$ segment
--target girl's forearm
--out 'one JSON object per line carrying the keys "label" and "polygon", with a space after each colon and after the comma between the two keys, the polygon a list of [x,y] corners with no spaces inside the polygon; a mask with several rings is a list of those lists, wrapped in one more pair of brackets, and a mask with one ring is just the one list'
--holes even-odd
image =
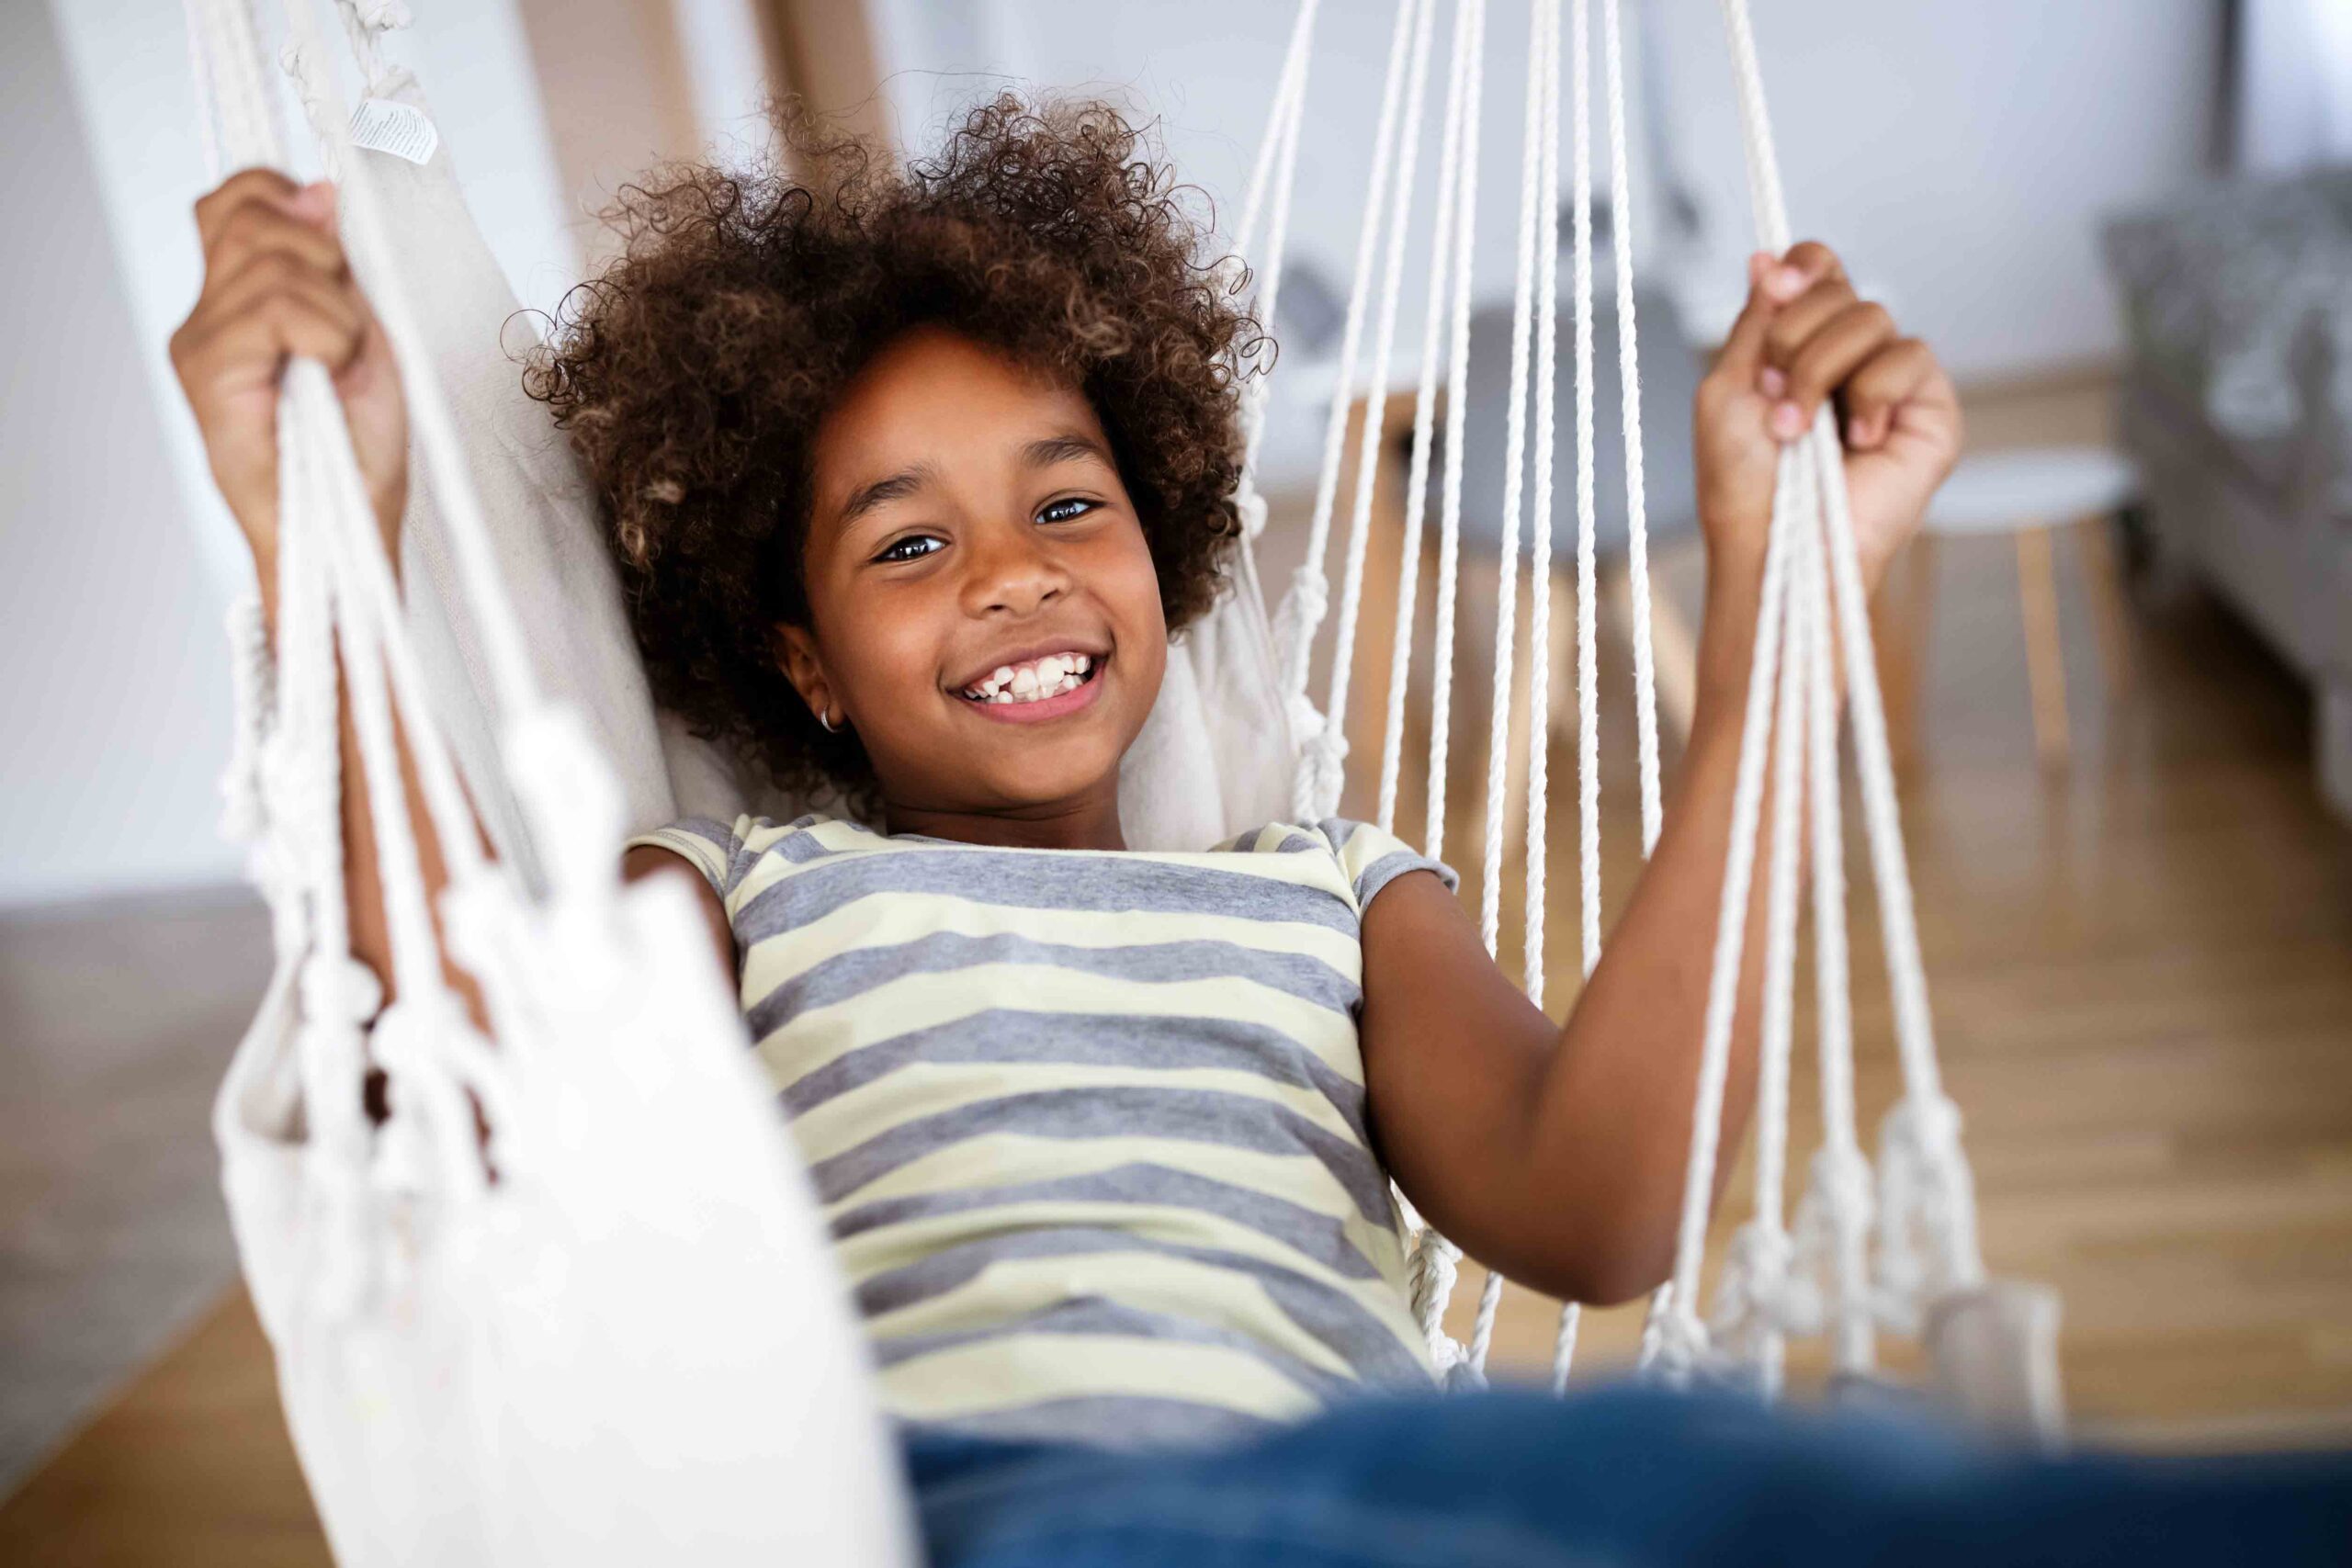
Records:
{"label": "girl's forearm", "polygon": [[[1704,1017],[1733,816],[1733,799],[1758,603],[1757,574],[1735,569],[1712,570],[1701,648],[1702,686],[1694,721],[1656,848],[1544,1074],[1529,1136],[1539,1183],[1574,1202],[1583,1293],[1599,1302],[1624,1299],[1654,1287],[1670,1270],[1702,1050]],[[1766,880],[1759,871],[1749,896],[1736,1024],[1722,1119],[1723,1149],[1733,1150],[1751,1109],[1756,1081]],[[1733,1161],[1716,1161],[1718,1194]]]}

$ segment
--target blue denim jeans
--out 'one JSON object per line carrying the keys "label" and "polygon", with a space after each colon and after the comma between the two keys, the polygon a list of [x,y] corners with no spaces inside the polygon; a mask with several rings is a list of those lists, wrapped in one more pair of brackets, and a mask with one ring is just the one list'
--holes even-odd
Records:
{"label": "blue denim jeans", "polygon": [[1777,1410],[1731,1396],[1689,1396],[1623,1387],[1557,1400],[1532,1391],[1363,1399],[1296,1426],[1210,1450],[1136,1453],[911,1431],[905,1448],[933,1568],[1601,1568],[1672,1564],[1962,1564],[1975,1568],[2045,1563],[2352,1564],[2352,1456],[2177,1459],[2041,1455],[1993,1447],[1905,1415]]}

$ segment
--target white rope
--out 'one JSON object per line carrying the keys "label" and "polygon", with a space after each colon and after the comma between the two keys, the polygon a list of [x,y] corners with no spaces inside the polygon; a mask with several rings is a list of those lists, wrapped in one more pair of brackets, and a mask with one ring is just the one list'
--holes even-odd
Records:
{"label": "white rope", "polygon": [[[1802,445],[1815,468],[1826,523],[1838,628],[1852,699],[1865,824],[1879,886],[1896,1024],[1896,1036],[1909,1092],[1926,1100],[1941,1096],[1905,855],[1901,841],[1892,768],[1844,477],[1843,459],[1831,411],[1822,409]],[[1765,247],[1778,256],[1792,243],[1746,0],[1723,0],[1738,88],[1758,231]]]}
{"label": "white rope", "polygon": [[184,6],[185,29],[189,49],[191,80],[195,91],[200,148],[209,186],[218,185],[223,175],[222,130],[219,122],[219,96],[215,88],[202,12],[196,3]]}
{"label": "white rope", "polygon": [[1363,323],[1388,186],[1414,17],[1422,0],[1401,0],[1392,32],[1370,175],[1305,558],[1295,571],[1277,615],[1277,645],[1284,660],[1284,694],[1303,745],[1294,785],[1294,815],[1311,821],[1317,781],[1338,767],[1326,716],[1317,712],[1307,697],[1313,641],[1328,610],[1328,586],[1324,569]]}
{"label": "white rope", "polygon": [[1278,148],[1296,116],[1296,106],[1303,94],[1309,57],[1312,28],[1320,0],[1302,0],[1287,43],[1265,131],[1259,147],[1245,197],[1242,219],[1233,239],[1235,252],[1245,258],[1255,254],[1259,224],[1277,157]]}
{"label": "white rope", "polygon": [[[1510,713],[1512,702],[1519,540],[1522,511],[1540,216],[1553,213],[1556,188],[1555,164],[1544,150],[1544,129],[1557,125],[1557,0],[1532,0],[1531,14],[1510,367],[1498,580],[1481,889],[1481,935],[1490,957],[1498,952]],[[1500,1294],[1501,1277],[1491,1270],[1480,1298],[1470,1360],[1474,1370],[1482,1371]],[[1530,707],[1530,758],[1544,745],[1544,717]],[[1541,232],[1547,241],[1556,236],[1556,223],[1542,223]],[[1533,977],[1541,956],[1530,954],[1527,974]],[[1539,581],[1532,585],[1540,603],[1547,586]],[[1539,664],[1546,655],[1539,647],[1530,656]],[[1546,172],[1555,172],[1553,186],[1544,185]]]}
{"label": "white rope", "polygon": [[[1774,678],[1777,671],[1788,562],[1796,454],[1786,448],[1781,455],[1735,783],[1732,822],[1702,1032],[1702,1059],[1673,1277],[1673,1319],[1662,1340],[1679,1359],[1705,1340],[1696,1312],[1699,1279],[1717,1156],[1750,887],[1752,884]],[[1692,1367],[1672,1363],[1665,1369],[1671,1377],[1687,1377]]]}
{"label": "white rope", "polygon": [[[1423,843],[1430,857],[1443,858],[1451,705],[1467,400],[1457,391],[1449,393],[1433,640],[1431,716]],[[1448,387],[1458,389],[1466,386],[1470,336],[1472,276],[1482,98],[1486,0],[1460,0],[1468,16],[1463,57],[1466,71],[1460,152],[1460,191],[1454,219]],[[1458,1352],[1442,1332],[1442,1320],[1456,1278],[1459,1250],[1433,1227],[1424,1227],[1415,1239],[1410,1271],[1417,1317],[1442,1371]]]}
{"label": "white rope", "polygon": [[1577,111],[1575,119],[1575,288],[1577,404],[1577,617],[1581,952],[1584,976],[1589,978],[1601,953],[1599,733],[1598,729],[1596,496],[1594,473],[1592,207],[1590,116],[1589,7],[1586,0],[1577,0],[1574,52]]}
{"label": "white rope", "polygon": [[342,208],[345,246],[377,279],[370,300],[401,363],[418,369],[403,381],[412,421],[448,536],[460,584],[469,606],[502,723],[502,755],[530,829],[537,863],[556,887],[584,897],[608,898],[616,881],[609,848],[619,829],[610,818],[610,791],[582,787],[583,779],[602,776],[593,751],[582,747],[580,726],[554,713],[544,698],[523,643],[520,625],[498,571],[487,525],[470,481],[455,417],[437,378],[394,254],[367,162],[350,155],[347,107],[325,59],[310,0],[286,0],[296,59],[302,64],[304,96],[319,105],[321,130],[345,164]]}
{"label": "white rope", "polygon": [[1804,648],[1809,690],[1806,716],[1809,758],[1815,984],[1823,1144],[1815,1157],[1807,1196],[1800,1213],[1801,1251],[1819,1250],[1826,1256],[1808,1260],[1808,1271],[1822,1279],[1831,1326],[1833,1367],[1846,1374],[1867,1373],[1874,1360],[1867,1258],[1871,1201],[1869,1173],[1857,1136],[1841,802],[1842,791],[1838,761],[1838,713],[1824,543],[1815,529],[1806,555],[1813,603]]}
{"label": "white rope", "polygon": [[1567,1387],[1578,1342],[1581,1311],[1579,1303],[1571,1301],[1564,1303],[1556,1325],[1553,1354],[1552,1389],[1556,1393],[1564,1393]]}
{"label": "white rope", "polygon": [[[406,635],[404,616],[371,504],[331,388],[302,392],[313,408],[303,427],[319,497],[313,525],[324,533],[342,622],[354,622],[372,659],[349,665],[355,688],[358,671],[382,671],[401,712],[421,788],[419,799],[441,843],[453,882],[469,881],[489,871],[447,744],[425,706],[424,679]],[[422,897],[422,877],[404,811],[386,809],[370,813],[401,852],[386,857],[386,899]],[[300,92],[322,138],[342,125],[341,106],[331,99],[332,73],[314,48],[296,51]],[[355,693],[355,728],[366,752],[372,734],[380,743],[380,757],[370,768],[370,793],[379,801],[396,802],[404,797],[389,727],[379,732],[362,727],[366,707],[381,702],[380,691],[362,698]],[[306,0],[289,0],[299,26],[309,20]],[[390,794],[379,788],[374,771],[383,767]],[[415,889],[392,886],[414,874]],[[424,952],[433,948],[427,925]],[[396,826],[381,827],[383,818],[398,818]],[[435,383],[430,373],[412,378]],[[401,990],[417,996],[403,978]]]}
{"label": "white rope", "polygon": [[1906,1124],[1919,1131],[1928,1178],[1927,1222],[1933,1229],[1939,1272],[1931,1288],[1945,1290],[1972,1286],[1983,1280],[1971,1174],[1957,1139],[1958,1114],[1941,1088],[1905,848],[1902,841],[1892,761],[1834,416],[1826,406],[1817,415],[1811,441],[1824,496],[1831,583],[1853,711],[1858,773],[1894,1007],[1896,1043],[1905,1077]]}
{"label": "white rope", "polygon": [[[380,667],[379,637],[365,610],[354,604],[347,589],[339,589],[334,624],[365,785],[375,808],[369,813],[377,851],[395,989],[404,1001],[441,987],[441,977],[411,819],[402,804],[405,795],[386,696],[377,674]],[[330,521],[342,498],[332,495],[335,476],[324,470],[315,445],[296,442],[292,458],[306,468],[306,495],[288,495],[287,513],[304,526],[317,519],[331,573],[340,582],[349,581],[347,542]],[[308,361],[288,373],[308,376],[319,369]]]}
{"label": "white rope", "polygon": [[[342,788],[329,579],[319,541],[302,528],[280,528],[277,544],[280,729],[277,765],[285,773],[272,791],[272,822],[292,850],[291,880],[306,896],[303,953],[298,982],[302,1021],[295,1051],[309,1134],[303,1151],[304,1168],[324,1199],[324,1257],[312,1284],[318,1303],[331,1318],[340,1319],[361,1301],[370,1280],[363,1232],[368,1136],[360,1096],[367,1063],[359,1027],[381,995],[356,980],[349,940],[340,836]],[[279,491],[282,502],[301,497],[308,481],[300,442],[280,441]],[[299,389],[306,378],[289,374],[290,390],[281,400],[282,432],[301,429]]]}
{"label": "white rope", "polygon": [[[1527,1000],[1543,1007],[1543,934],[1550,865],[1550,778],[1553,774],[1553,465],[1559,443],[1559,224],[1555,215],[1536,253],[1536,537],[1529,570],[1529,624],[1526,627],[1526,900],[1524,951]],[[1559,201],[1559,0],[1547,0],[1547,39],[1543,55],[1543,164],[1537,177],[1547,204]],[[1576,1349],[1576,1303],[1566,1303],[1553,1346],[1554,1380],[1566,1379],[1566,1359]],[[1583,158],[1583,0],[1576,0],[1576,138]],[[1578,251],[1578,283],[1590,282],[1590,265]],[[1590,490],[1588,466],[1578,457],[1579,491]],[[1588,423],[1582,383],[1578,383],[1578,422]],[[1590,214],[1579,213],[1580,237],[1590,232]],[[1579,333],[1588,333],[1589,310],[1578,317]]]}
{"label": "white rope", "polygon": [[254,165],[282,166],[285,163],[285,138],[277,118],[277,103],[261,71],[262,55],[249,0],[189,0],[186,8],[193,55],[202,63],[196,76],[200,122],[215,130],[205,138],[209,174],[214,184],[233,170]]}
{"label": "white rope", "polygon": [[[454,885],[483,875],[486,863],[443,739],[427,711],[382,541],[335,395],[323,369],[305,360],[289,367],[280,399],[279,647],[273,665],[252,615],[252,671],[241,677],[241,752],[258,779],[243,813],[275,840],[262,856],[266,888],[279,887],[273,917],[282,956],[299,954],[301,1021],[295,1046],[310,1131],[305,1158],[330,1204],[318,1287],[332,1311],[356,1304],[366,1284],[365,1211],[372,1146],[396,1183],[403,1138],[421,1134],[437,1143],[447,1193],[481,1190],[482,1175],[469,1103],[450,1064],[473,1056],[472,1039],[444,978],[391,720],[397,705],[418,771],[422,804],[443,842]],[[381,988],[350,956],[343,870],[336,644],[340,642],[359,761],[369,791],[398,1005],[377,1022],[371,1045],[409,1110],[379,1137],[367,1124],[359,1093],[368,1054],[357,1027],[376,1012]],[[193,0],[187,10],[205,118],[221,126],[214,154],[239,163],[284,164],[284,150],[262,73],[254,19],[240,0]],[[306,0],[289,0],[292,41],[284,55],[319,133],[333,144],[346,134],[342,107]],[[355,254],[368,254],[366,180],[347,155],[345,212]],[[355,43],[372,47],[372,30],[401,18],[379,6],[365,17],[346,10]],[[412,405],[435,397],[428,362],[406,352]],[[362,54],[372,82],[388,81],[400,73]],[[500,1099],[494,1085],[482,1084],[485,1102]],[[379,286],[379,307],[398,290]]]}
{"label": "white rope", "polygon": [[1403,729],[1426,519],[1447,279],[1458,248],[1453,216],[1462,178],[1461,150],[1471,74],[1471,34],[1476,19],[1476,0],[1460,0],[1455,8],[1442,127],[1429,277],[1400,552],[1399,578],[1375,814],[1376,824],[1385,831],[1393,831],[1401,770]]}
{"label": "white rope", "polygon": [[1619,0],[1601,0],[1611,168],[1611,199],[1617,315],[1622,428],[1627,495],[1629,582],[1632,601],[1631,635],[1634,642],[1643,856],[1652,853],[1662,824],[1662,800],[1651,622],[1651,585],[1648,563],[1645,489],[1633,251],[1632,184],[1630,179]]}
{"label": "white rope", "polygon": [[1461,515],[1467,401],[1463,392],[1468,377],[1474,240],[1481,130],[1485,0],[1462,0],[1473,13],[1468,56],[1468,85],[1462,135],[1461,193],[1457,209],[1450,348],[1447,373],[1447,416],[1433,640],[1430,730],[1423,838],[1425,853],[1442,860],[1445,837]]}
{"label": "white rope", "polygon": [[1489,1269],[1484,1279],[1474,1318],[1473,1331],[1466,1359],[1468,1369],[1473,1377],[1482,1382],[1496,1325],[1500,1297],[1505,1280],[1499,1271]]}
{"label": "white rope", "polygon": [[[1539,1010],[1544,1001],[1549,740],[1553,705],[1549,651],[1555,520],[1555,470],[1557,436],[1556,389],[1558,362],[1557,280],[1558,227],[1556,210],[1560,102],[1558,0],[1544,0],[1542,121],[1537,153],[1537,183],[1545,211],[1536,258],[1536,353],[1533,369],[1535,440],[1530,588],[1527,821],[1523,923],[1523,976],[1527,996]],[[1580,16],[1586,0],[1574,0]]]}
{"label": "white rope", "polygon": [[1386,423],[1387,387],[1424,114],[1426,83],[1433,27],[1434,0],[1410,0],[1416,10],[1411,58],[1388,222],[1388,241],[1363,409],[1332,666],[1319,744],[1316,747],[1307,816],[1316,820],[1337,811],[1343,781],[1340,771],[1347,750],[1345,730],[1373,506]]}
{"label": "white rope", "polygon": [[1724,1277],[1724,1317],[1743,1341],[1736,1353],[1753,1364],[1764,1393],[1778,1393],[1781,1379],[1791,1250],[1784,1218],[1798,892],[1800,807],[1803,793],[1809,666],[1805,658],[1817,581],[1817,533],[1810,525],[1808,468],[1798,464],[1789,581],[1784,594],[1778,708],[1773,726],[1771,836],[1766,895],[1765,987],[1760,1029],[1754,1217]]}
{"label": "white rope", "polygon": [[[341,851],[341,782],[330,590],[325,564],[307,530],[281,528],[277,555],[279,666],[253,669],[241,682],[249,697],[234,756],[252,767],[248,779],[230,781],[246,808],[257,807],[269,839],[254,855],[272,903],[274,940],[281,959],[298,961],[295,987],[304,1026],[295,1035],[294,1060],[310,1124],[302,1158],[322,1204],[322,1251],[308,1283],[315,1300],[330,1317],[339,1317],[363,1298],[369,1266],[362,1235],[369,1142],[360,1092],[366,1061],[359,1024],[374,1013],[380,994],[369,974],[350,960]],[[190,0],[187,12],[201,119],[217,132],[205,140],[214,180],[228,168],[284,164],[284,141],[266,80],[253,17],[244,0]],[[308,473],[296,443],[281,442],[278,457],[280,498],[302,492]],[[291,392],[282,398],[281,431],[300,431],[306,418]],[[252,660],[262,642],[257,604],[245,626],[254,642],[239,651]]]}
{"label": "white rope", "polygon": [[1527,413],[1532,331],[1533,270],[1539,209],[1547,209],[1552,197],[1539,188],[1543,84],[1544,0],[1532,0],[1530,52],[1528,60],[1506,429],[1505,479],[1501,509],[1487,785],[1484,806],[1485,840],[1482,865],[1480,924],[1482,940],[1491,956],[1498,948],[1501,872],[1506,825],[1502,808],[1506,796],[1509,735],[1514,671],[1520,541],[1523,511]]}
{"label": "white rope", "polygon": [[[1271,331],[1279,298],[1305,94],[1311,57],[1312,28],[1319,0],[1304,0],[1295,26],[1265,141],[1261,145],[1237,254],[1245,263],[1255,254],[1260,211],[1259,172],[1271,167],[1273,208],[1265,255],[1250,306],[1262,329]],[[1243,527],[1238,566],[1241,581],[1257,592],[1255,561],[1249,546],[1263,532],[1269,511],[1256,485],[1257,462],[1262,441],[1270,396],[1269,374],[1264,369],[1247,379],[1240,396],[1244,459],[1236,489],[1235,504]]]}
{"label": "white rope", "polygon": [[[1856,547],[1833,412],[1825,406],[1804,438],[1781,453],[1735,795],[1674,1274],[1672,1321],[1658,1325],[1656,1352],[1673,1377],[1688,1376],[1706,1351],[1706,1335],[1692,1311],[1710,1205],[1754,857],[1763,750],[1771,720],[1768,693],[1787,621],[1791,663],[1803,659],[1806,706],[1826,710],[1834,699],[1826,637],[1834,632],[1851,688],[1865,825],[1876,877],[1905,1095],[1887,1122],[1880,1173],[1880,1270],[1883,1292],[1895,1308],[1914,1311],[1928,1293],[1979,1281],[1972,1181],[1958,1143],[1958,1114],[1941,1092]],[[1815,978],[1824,988],[1824,1104],[1834,1126],[1816,1170],[1808,1237],[1827,1231],[1842,1368],[1866,1363],[1868,1341],[1856,1324],[1852,1137],[1849,1018],[1844,1014],[1842,910],[1816,904],[1826,942]],[[1794,887],[1777,871],[1768,896],[1768,988],[1758,1225],[1743,1233],[1725,1286],[1736,1313],[1769,1312],[1787,1249],[1777,1222],[1784,1174],[1786,1027],[1770,1015],[1786,1010],[1792,976],[1783,972],[1794,919]],[[1763,247],[1779,255],[1789,249],[1789,229],[1745,0],[1723,0],[1742,116],[1751,199]],[[1819,798],[1835,793],[1834,737],[1826,719],[1784,715],[1786,724],[1806,723]],[[1775,811],[1776,861],[1793,858],[1795,801],[1782,797]],[[1817,849],[1836,833],[1835,807],[1825,801],[1813,818]],[[1785,777],[1794,767],[1796,736],[1783,733],[1779,749]],[[1831,864],[1836,879],[1817,898],[1842,894],[1842,866]],[[1935,1253],[1931,1265],[1919,1263],[1913,1249],[1922,1242]],[[1823,631],[1806,630],[1806,600]]]}

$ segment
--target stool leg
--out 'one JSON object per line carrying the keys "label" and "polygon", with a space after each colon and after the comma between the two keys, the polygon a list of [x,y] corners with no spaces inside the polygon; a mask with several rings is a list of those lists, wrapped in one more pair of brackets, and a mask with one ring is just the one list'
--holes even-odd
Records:
{"label": "stool leg", "polygon": [[2049,528],[2038,525],[2018,529],[2016,538],[2021,612],[2038,753],[2046,766],[2060,766],[2066,761],[2069,747],[2063,657],[2055,590],[2053,558]]}
{"label": "stool leg", "polygon": [[2101,513],[2081,520],[2076,530],[2084,564],[2086,583],[2102,665],[2109,691],[2118,694],[2131,690],[2136,682],[2136,667],[2132,648],[2128,603],[2124,594],[2111,529],[2113,519]]}

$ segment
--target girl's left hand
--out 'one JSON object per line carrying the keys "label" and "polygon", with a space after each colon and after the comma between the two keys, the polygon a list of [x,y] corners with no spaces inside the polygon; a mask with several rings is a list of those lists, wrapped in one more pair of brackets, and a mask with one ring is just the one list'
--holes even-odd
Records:
{"label": "girl's left hand", "polygon": [[1858,298],[1834,252],[1807,241],[1777,260],[1761,251],[1751,257],[1749,299],[1696,398],[1695,424],[1698,501],[1712,561],[1747,571],[1761,568],[1780,450],[1809,430],[1822,402],[1832,398],[1843,441],[1851,512],[1865,586],[1873,589],[1895,551],[1917,527],[1929,498],[1959,456],[1962,424],[1956,390],[1930,348],[1902,334],[1884,307]]}

